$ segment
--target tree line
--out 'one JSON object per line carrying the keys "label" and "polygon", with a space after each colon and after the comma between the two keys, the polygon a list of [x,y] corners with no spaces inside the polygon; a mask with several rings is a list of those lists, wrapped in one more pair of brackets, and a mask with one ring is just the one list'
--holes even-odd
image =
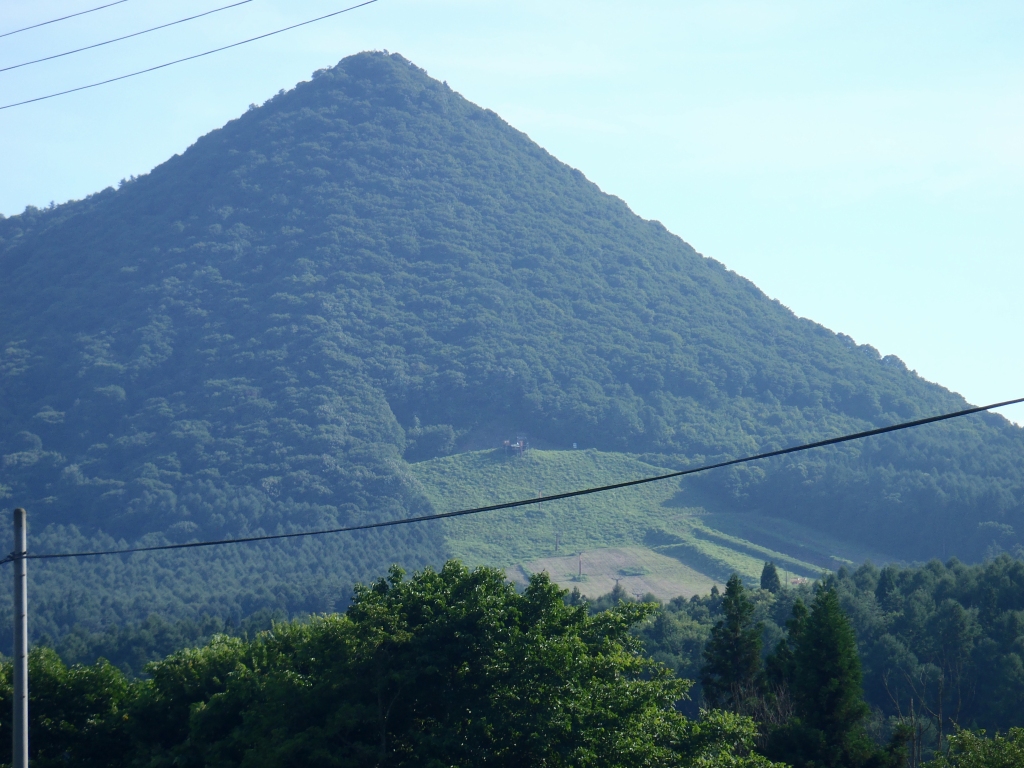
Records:
{"label": "tree line", "polygon": [[[68,665],[53,648],[38,647],[30,655],[30,732],[34,766],[380,765],[731,766],[738,768],[911,768],[927,763],[937,768],[1017,765],[1024,752],[1024,732],[1010,713],[996,725],[943,708],[942,722],[933,715],[941,704],[919,691],[912,708],[883,710],[872,699],[872,679],[879,674],[855,600],[871,581],[886,600],[916,584],[911,604],[922,603],[922,584],[953,584],[937,576],[960,575],[960,582],[1008,584],[1024,564],[1003,558],[980,566],[930,564],[919,568],[879,570],[867,565],[794,590],[783,588],[769,563],[757,590],[732,577],[723,592],[661,606],[655,601],[632,601],[614,593],[592,602],[557,588],[541,573],[520,593],[497,569],[469,569],[455,561],[407,576],[400,570],[356,590],[347,611],[273,625],[245,636],[217,634],[198,647],[183,648],[145,666],[143,675],[132,677],[107,660]],[[11,664],[1,663],[0,737],[10,744]],[[963,664],[957,680],[930,689],[944,695],[978,671]],[[935,635],[934,616],[945,617],[951,610],[941,600],[933,616],[918,616]],[[152,637],[171,630],[150,624]],[[771,618],[785,614],[782,630]]]}
{"label": "tree line", "polygon": [[[631,630],[648,618],[654,605],[625,603],[593,615],[585,605],[569,606],[564,593],[541,574],[521,594],[495,568],[470,570],[452,560],[437,572],[427,569],[408,578],[396,567],[387,577],[357,589],[348,612],[277,625],[250,640],[219,635],[202,647],[182,650],[147,666],[147,678],[131,680],[107,661],[67,667],[53,650],[42,648],[31,652],[31,745],[33,766],[379,766],[606,766],[635,765],[771,768],[772,763],[753,750],[756,728],[749,718],[719,710],[691,720],[674,707],[689,685],[646,656]],[[10,740],[11,665],[3,665],[3,737]]]}
{"label": "tree line", "polygon": [[[901,729],[909,739],[907,747],[916,762],[946,752],[948,736],[962,728],[1002,732],[1024,723],[1024,647],[1024,563],[1004,555],[974,566],[953,560],[910,567],[863,565],[824,576],[819,586],[833,593],[855,636],[854,649],[860,661],[864,698],[870,710],[864,726],[877,742],[885,742]],[[755,641],[760,653],[756,674],[747,675],[748,685],[757,684],[739,709],[747,710],[778,702],[776,693],[784,679],[779,653],[796,648],[791,627],[802,604],[806,610],[818,599],[811,585],[783,590],[770,563],[757,590],[734,582],[735,596],[716,594],[668,602],[648,624],[638,630],[649,653],[682,676],[697,681],[687,712],[695,712],[699,701],[713,701],[720,696],[714,679],[702,673],[715,628],[720,621],[742,628],[746,639],[747,669],[751,669]],[[791,686],[784,687],[790,705],[795,705]]]}

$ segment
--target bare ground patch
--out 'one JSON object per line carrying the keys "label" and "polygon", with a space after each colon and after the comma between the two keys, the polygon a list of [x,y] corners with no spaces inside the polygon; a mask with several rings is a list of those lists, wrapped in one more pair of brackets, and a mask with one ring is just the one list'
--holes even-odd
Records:
{"label": "bare ground patch", "polygon": [[568,590],[577,587],[586,597],[595,598],[612,591],[617,581],[630,594],[638,598],[650,593],[662,600],[708,593],[715,581],[671,558],[644,547],[621,547],[590,550],[565,556],[542,558],[508,568],[505,573],[513,582],[524,583],[531,573],[547,572],[552,580]]}

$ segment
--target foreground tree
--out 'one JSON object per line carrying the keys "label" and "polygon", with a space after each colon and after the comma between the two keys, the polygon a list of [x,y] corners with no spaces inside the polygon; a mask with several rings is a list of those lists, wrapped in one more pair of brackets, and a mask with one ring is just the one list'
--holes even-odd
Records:
{"label": "foreground tree", "polygon": [[1013,728],[1005,735],[996,734],[992,739],[985,738],[985,731],[972,732],[961,730],[948,737],[948,752],[927,764],[927,768],[1019,768],[1024,765],[1024,728]]}
{"label": "foreground tree", "polygon": [[631,630],[656,608],[652,604],[622,602],[612,610],[590,615],[587,604],[567,605],[566,594],[541,574],[520,595],[497,569],[470,570],[452,561],[439,572],[427,570],[408,578],[396,567],[388,578],[358,589],[349,612],[279,625],[249,641],[220,635],[202,648],[184,650],[148,666],[149,679],[130,683],[108,664],[66,668],[52,652],[37,653],[33,674],[37,692],[33,765],[102,765],[106,768],[232,766],[249,768],[409,766],[443,768],[475,766],[621,768],[628,766],[770,768],[770,761],[752,752],[757,729],[751,720],[728,712],[711,712],[691,721],[675,709],[690,685],[643,654]]}
{"label": "foreground tree", "polygon": [[898,762],[898,744],[885,753],[878,749],[867,736],[863,723],[870,711],[863,698],[861,669],[854,632],[840,605],[834,588],[820,588],[808,613],[798,602],[791,624],[788,641],[768,666],[773,673],[783,677],[793,704],[794,717],[772,733],[766,752],[769,756],[798,768],[865,768]]}
{"label": "foreground tree", "polygon": [[762,627],[752,622],[754,607],[738,575],[734,573],[728,580],[722,606],[723,618],[716,623],[704,652],[704,663],[701,680],[705,699],[710,707],[742,712],[745,702],[759,695],[761,680],[761,641]]}
{"label": "foreground tree", "polygon": [[[65,767],[71,765],[87,768],[103,768],[125,764],[131,749],[125,738],[125,727],[132,696],[132,686],[121,672],[104,660],[92,665],[67,667],[52,649],[37,648],[30,652],[29,663],[30,694],[29,698],[31,762],[33,768]],[[7,661],[0,666],[0,690],[3,700],[0,716],[0,749],[9,760],[12,746],[12,665]]]}
{"label": "foreground tree", "polygon": [[[318,765],[500,766],[767,765],[767,761],[749,753],[755,731],[750,721],[721,715],[694,724],[673,708],[689,686],[641,654],[630,629],[650,615],[653,605],[622,603],[610,611],[590,616],[586,606],[566,606],[563,592],[542,575],[534,578],[523,594],[518,594],[500,570],[470,570],[451,562],[438,572],[427,570],[408,579],[396,568],[387,579],[359,590],[348,614],[280,628],[247,649],[242,671],[230,679],[223,694],[190,704],[189,737],[172,751],[203,743],[202,762],[210,764],[228,757],[251,766]],[[174,657],[154,667],[154,693],[158,695],[166,672],[191,660]]]}

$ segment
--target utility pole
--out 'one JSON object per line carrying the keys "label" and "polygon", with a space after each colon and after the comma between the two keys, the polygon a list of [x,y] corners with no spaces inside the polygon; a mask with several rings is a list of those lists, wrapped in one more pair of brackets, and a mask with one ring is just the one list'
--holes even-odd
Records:
{"label": "utility pole", "polygon": [[28,768],[28,651],[26,554],[27,550],[26,511],[18,507],[14,512],[14,549],[12,553],[14,570],[14,676],[13,705],[13,755],[12,768]]}

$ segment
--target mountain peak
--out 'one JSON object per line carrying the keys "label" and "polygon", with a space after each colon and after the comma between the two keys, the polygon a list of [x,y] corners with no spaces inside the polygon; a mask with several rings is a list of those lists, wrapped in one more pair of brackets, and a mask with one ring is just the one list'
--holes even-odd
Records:
{"label": "mountain peak", "polygon": [[[962,407],[963,399],[793,313],[653,221],[647,222],[489,111],[474,105],[397,54],[370,51],[347,58],[209,134],[149,174],[80,202],[0,220],[0,296],[7,316],[0,330],[0,492],[27,508],[54,548],[75,540],[185,540],[326,527],[405,516],[431,507],[407,463],[496,445],[522,434],[536,447],[632,453],[669,467],[734,456]],[[910,559],[945,553],[979,558],[994,541],[977,523],[1020,517],[1021,437],[998,417],[984,418],[718,476],[688,487],[706,508],[790,519],[865,544],[888,540],[885,550]],[[330,561],[343,582],[379,573],[394,561],[413,567],[441,560],[448,549],[437,526],[304,544],[301,564],[283,548],[264,552],[254,605],[298,573],[306,595],[324,587],[310,575]]]}

